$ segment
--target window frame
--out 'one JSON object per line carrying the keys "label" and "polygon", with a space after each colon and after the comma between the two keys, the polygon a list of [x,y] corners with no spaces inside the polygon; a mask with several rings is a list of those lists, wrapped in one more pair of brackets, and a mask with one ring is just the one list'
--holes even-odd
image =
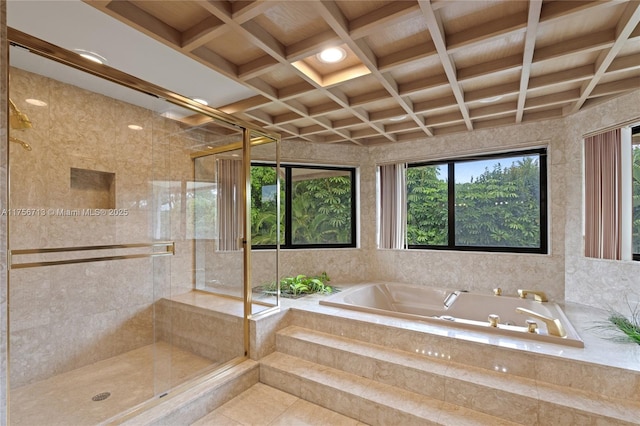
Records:
{"label": "window frame", "polygon": [[[281,179],[281,184],[284,188],[284,203],[280,200],[281,206],[284,210],[284,220],[281,226],[284,226],[284,241],[279,244],[279,249],[322,249],[353,248],[357,248],[357,205],[358,201],[357,184],[356,180],[357,176],[357,168],[348,166],[332,166],[316,165],[293,163],[280,163],[279,167],[284,171],[284,179]],[[292,169],[322,170],[348,172],[351,182],[350,188],[351,194],[351,204],[350,208],[351,220],[351,229],[350,238],[351,242],[330,244],[324,243],[302,244],[296,244],[292,242],[292,216],[290,213],[292,209],[293,193]],[[262,250],[275,249],[277,244],[252,245],[251,249]],[[255,161],[251,163],[251,166],[262,167],[278,167],[273,163]]]}
{"label": "window frame", "polygon": [[[632,159],[631,157],[632,177],[632,181],[631,183],[633,191],[633,156],[634,147],[637,146],[640,148],[640,143],[633,143],[633,135],[640,134],[640,125],[632,126],[631,133],[632,138],[631,143],[631,151]],[[640,253],[633,252],[633,244],[632,247],[632,260],[636,261],[640,261]],[[633,192],[632,193],[631,205],[633,209]],[[634,219],[632,211],[631,221],[635,220]],[[633,228],[633,226],[631,230],[633,236]],[[632,244],[633,242],[633,237],[632,238]]]}
{"label": "window frame", "polygon": [[[425,162],[408,163],[406,168],[429,166],[447,165],[448,169],[447,188],[448,229],[447,227],[448,244],[444,245],[407,244],[407,249],[448,250],[461,251],[486,252],[513,253],[542,254],[548,254],[549,237],[548,232],[549,228],[548,199],[548,174],[547,162],[548,156],[547,147],[478,155],[444,159]],[[539,155],[540,185],[540,242],[539,247],[515,247],[493,246],[472,246],[455,244],[455,164],[481,160],[492,160],[527,155]]]}

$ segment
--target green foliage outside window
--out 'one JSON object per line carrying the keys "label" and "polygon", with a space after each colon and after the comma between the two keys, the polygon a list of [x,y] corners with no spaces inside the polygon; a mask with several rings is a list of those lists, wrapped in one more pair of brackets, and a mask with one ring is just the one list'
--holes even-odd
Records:
{"label": "green foliage outside window", "polygon": [[[308,169],[291,166],[282,166],[283,174],[286,167],[292,169],[296,178],[291,184],[291,212],[285,212],[285,179],[281,178],[280,243],[286,247],[285,230],[285,219],[290,218],[291,239],[289,244],[298,245],[321,244],[352,244],[352,185],[350,172],[341,170]],[[276,179],[276,170],[273,165],[252,166],[251,177],[251,192],[252,246],[267,246],[276,244],[277,216],[275,191]]]}
{"label": "green foliage outside window", "polygon": [[478,176],[467,179],[457,179],[453,189],[455,226],[454,243],[449,245],[448,213],[450,188],[447,177],[449,167],[454,167],[454,174],[473,163],[476,168],[484,162],[449,162],[444,164],[413,167],[407,168],[407,236],[409,245],[529,248],[541,247],[541,198],[539,154],[496,159],[512,165],[504,167],[494,159],[487,162],[492,168],[486,167]]}
{"label": "green foliage outside window", "polygon": [[407,169],[406,176],[407,198],[407,237],[409,245],[448,245],[448,210],[447,165],[430,166],[412,167]]}
{"label": "green foliage outside window", "polygon": [[311,179],[307,179],[293,182],[292,189],[291,230],[293,244],[324,244],[349,243],[351,238],[351,178],[346,176],[334,176]]}

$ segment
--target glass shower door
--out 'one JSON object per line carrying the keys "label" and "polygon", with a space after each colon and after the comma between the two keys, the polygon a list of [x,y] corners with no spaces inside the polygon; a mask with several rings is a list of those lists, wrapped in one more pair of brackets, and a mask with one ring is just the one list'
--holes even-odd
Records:
{"label": "glass shower door", "polygon": [[11,254],[9,305],[10,387],[9,410],[12,424],[95,424],[114,419],[138,405],[160,397],[187,380],[206,374],[233,358],[244,356],[244,318],[220,313],[199,299],[195,286],[195,228],[196,216],[193,154],[227,138],[238,139],[241,130],[194,111],[65,66],[22,49],[12,47],[9,92],[15,108],[10,131],[9,176],[9,247]]}

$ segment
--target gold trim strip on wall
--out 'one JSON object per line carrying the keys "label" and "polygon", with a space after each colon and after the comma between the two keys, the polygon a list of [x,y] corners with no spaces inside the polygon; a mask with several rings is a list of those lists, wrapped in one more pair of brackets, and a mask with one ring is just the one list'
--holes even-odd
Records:
{"label": "gold trim strip on wall", "polygon": [[[51,248],[29,249],[10,250],[10,257],[11,260],[10,269],[18,269],[47,266],[62,265],[84,263],[103,261],[144,258],[175,255],[175,242],[171,241],[165,242],[106,245]],[[97,257],[33,262],[13,263],[13,255],[20,255],[69,252],[78,251],[87,251],[111,249],[140,248],[144,247],[153,248],[163,247],[167,250],[158,252],[135,254]]]}

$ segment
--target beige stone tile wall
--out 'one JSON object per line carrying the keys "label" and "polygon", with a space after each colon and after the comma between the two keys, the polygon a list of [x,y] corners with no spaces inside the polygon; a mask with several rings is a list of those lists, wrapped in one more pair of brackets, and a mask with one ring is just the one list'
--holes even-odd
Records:
{"label": "beige stone tile wall", "polygon": [[567,216],[565,232],[566,254],[565,287],[566,286],[566,300],[606,309],[613,308],[626,315],[630,314],[628,303],[633,307],[640,303],[640,261],[619,261],[592,259],[584,256],[583,221],[584,204],[583,197],[583,136],[589,133],[630,122],[640,123],[640,90],[632,93],[583,111],[566,118],[567,145],[566,143],[566,201]]}
{"label": "beige stone tile wall", "polygon": [[[3,336],[0,340],[0,424],[8,424],[7,412],[8,367],[8,343],[7,339],[8,331],[8,276],[6,262],[2,261],[0,265],[0,336]],[[8,136],[7,126],[8,118],[8,98],[8,65],[0,60],[0,99],[0,207],[6,207],[8,198],[7,177],[8,166],[7,162]],[[6,10],[7,4],[6,0],[0,0],[0,58],[7,58],[9,46],[5,41],[7,39]],[[1,259],[7,259],[7,216],[0,216],[0,255]]]}

